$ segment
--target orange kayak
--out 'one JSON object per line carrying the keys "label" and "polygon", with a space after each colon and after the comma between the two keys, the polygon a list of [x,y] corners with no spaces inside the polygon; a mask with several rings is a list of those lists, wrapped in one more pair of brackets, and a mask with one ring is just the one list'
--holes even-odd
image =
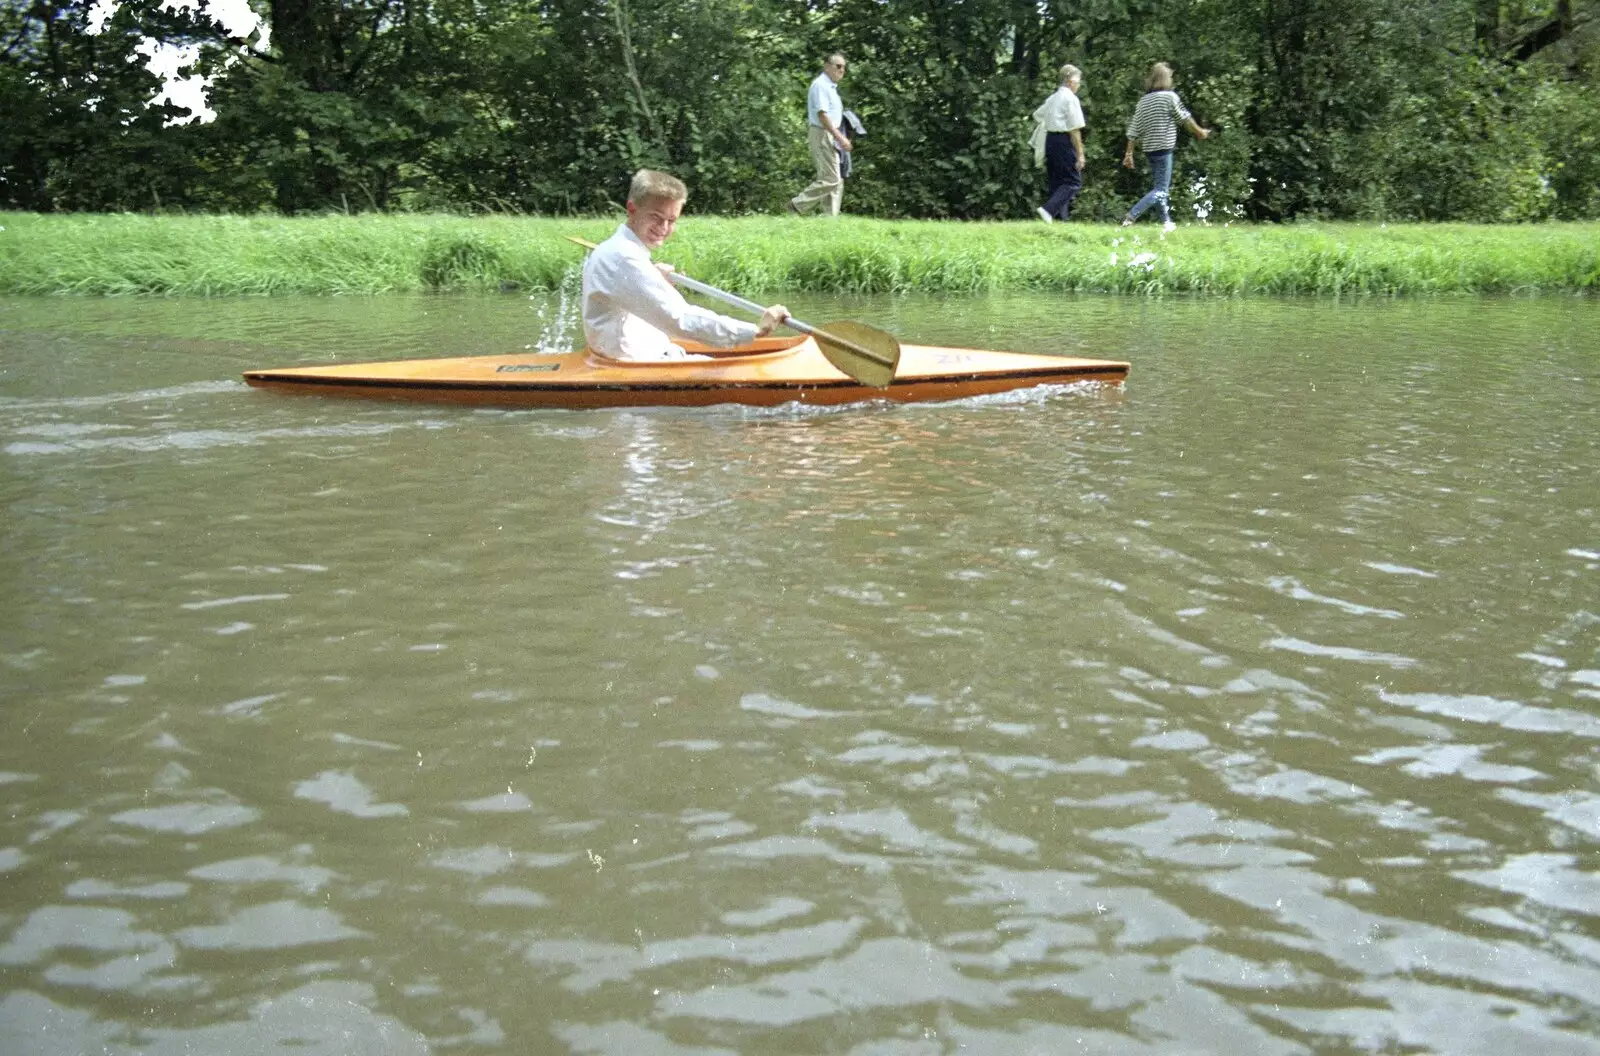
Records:
{"label": "orange kayak", "polygon": [[684,344],[687,351],[710,355],[710,359],[669,362],[625,362],[582,351],[554,354],[509,354],[461,358],[337,364],[245,372],[249,385],[282,392],[501,407],[597,408],[645,406],[702,406],[723,403],[769,406],[790,402],[829,405],[875,400],[905,402],[955,399],[1034,386],[1092,382],[1120,384],[1130,368],[1126,362],[903,344],[894,382],[887,388],[866,387],[834,368],[809,337],[770,337],[733,351]]}

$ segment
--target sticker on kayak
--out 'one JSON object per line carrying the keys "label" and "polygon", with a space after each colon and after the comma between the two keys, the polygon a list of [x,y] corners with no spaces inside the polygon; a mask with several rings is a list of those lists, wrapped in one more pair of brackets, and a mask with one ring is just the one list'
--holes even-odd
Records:
{"label": "sticker on kayak", "polygon": [[559,369],[560,364],[504,364],[496,367],[496,372],[551,372]]}

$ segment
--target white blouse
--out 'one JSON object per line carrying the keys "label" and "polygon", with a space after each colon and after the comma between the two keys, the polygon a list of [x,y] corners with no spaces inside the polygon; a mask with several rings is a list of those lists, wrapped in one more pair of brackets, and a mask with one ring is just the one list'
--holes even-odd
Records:
{"label": "white blouse", "polygon": [[1085,127],[1085,122],[1081,106],[1077,96],[1063,84],[1033,113],[1033,120],[1047,132],[1070,132]]}

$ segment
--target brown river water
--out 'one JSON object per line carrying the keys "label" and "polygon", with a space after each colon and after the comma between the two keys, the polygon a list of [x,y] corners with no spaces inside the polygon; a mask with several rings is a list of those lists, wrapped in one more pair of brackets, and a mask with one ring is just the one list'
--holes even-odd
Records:
{"label": "brown river water", "polygon": [[245,368],[569,345],[571,297],[0,300],[0,1053],[990,1054],[1600,1053],[1600,303],[1591,300],[1207,301],[1018,297],[790,302],[803,319],[860,318],[921,343],[1112,356],[1134,364],[1125,389],[1056,389],[945,404],[834,409],[493,412],[258,393],[239,382]]}

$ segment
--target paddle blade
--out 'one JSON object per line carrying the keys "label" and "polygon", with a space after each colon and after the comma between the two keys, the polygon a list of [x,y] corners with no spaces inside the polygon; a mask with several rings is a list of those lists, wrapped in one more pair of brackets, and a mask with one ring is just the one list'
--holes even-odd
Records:
{"label": "paddle blade", "polygon": [[858,321],[844,320],[829,323],[815,331],[812,336],[828,361],[839,370],[865,385],[881,388],[891,385],[900,356],[900,342],[891,334]]}

